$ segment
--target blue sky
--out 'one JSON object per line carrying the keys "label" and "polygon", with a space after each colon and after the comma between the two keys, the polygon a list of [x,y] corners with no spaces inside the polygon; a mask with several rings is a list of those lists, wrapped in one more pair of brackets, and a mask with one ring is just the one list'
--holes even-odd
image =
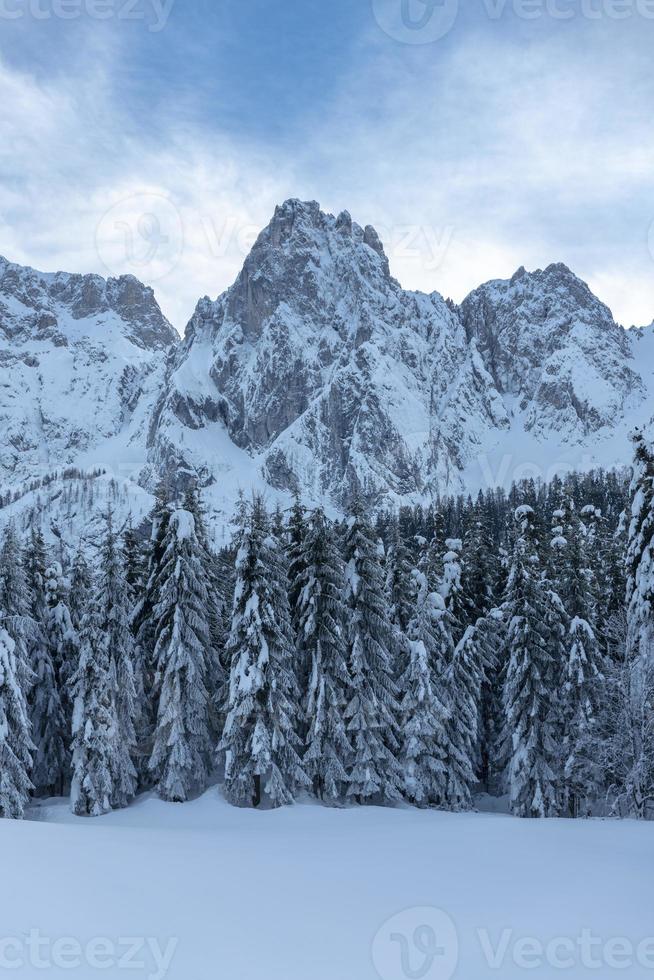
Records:
{"label": "blue sky", "polygon": [[167,314],[181,330],[200,295],[218,295],[235,277],[256,231],[269,220],[276,203],[290,196],[319,200],[327,210],[349,209],[356,220],[378,226],[395,274],[408,288],[436,289],[459,300],[479,282],[564,260],[595,289],[626,325],[654,319],[654,72],[654,0],[312,0],[0,0],[0,254],[41,268],[135,274],[152,284]]}

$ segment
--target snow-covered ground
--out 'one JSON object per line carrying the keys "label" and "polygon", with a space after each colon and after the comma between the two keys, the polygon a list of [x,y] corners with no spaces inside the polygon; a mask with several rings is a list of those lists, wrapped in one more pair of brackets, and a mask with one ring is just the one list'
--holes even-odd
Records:
{"label": "snow-covered ground", "polygon": [[145,796],[128,810],[90,821],[71,817],[63,801],[33,811],[25,822],[0,821],[0,972],[16,977],[167,977],[171,980],[388,980],[482,980],[487,977],[639,977],[654,976],[654,903],[654,826],[626,821],[520,821],[500,813],[450,814],[428,811],[371,808],[330,810],[308,804],[266,813],[229,808],[214,788],[194,803],[176,807]]}

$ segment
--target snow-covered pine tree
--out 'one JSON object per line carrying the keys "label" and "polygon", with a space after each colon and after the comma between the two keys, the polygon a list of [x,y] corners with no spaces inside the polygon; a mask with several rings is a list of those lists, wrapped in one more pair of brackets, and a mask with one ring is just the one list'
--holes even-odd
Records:
{"label": "snow-covered pine tree", "polygon": [[26,698],[20,682],[20,672],[16,658],[16,643],[0,623],[0,818],[19,819],[23,817],[32,787],[30,778],[33,748]]}
{"label": "snow-covered pine tree", "polygon": [[147,573],[142,539],[134,525],[131,513],[122,535],[122,549],[125,559],[125,578],[129,593],[131,606],[135,608],[145,587],[145,581]]}
{"label": "snow-covered pine tree", "polygon": [[0,552],[0,627],[6,630],[15,644],[15,656],[18,681],[25,696],[29,696],[34,680],[29,657],[30,638],[34,635],[36,625],[31,616],[30,596],[24,568],[20,544],[14,527],[11,523],[6,529]]}
{"label": "snow-covered pine tree", "polygon": [[451,709],[449,722],[450,738],[454,751],[448,771],[448,799],[452,809],[471,809],[474,789],[478,785],[482,764],[482,728],[483,693],[489,669],[494,666],[494,658],[489,641],[488,625],[484,619],[479,619],[476,624],[468,627],[456,647],[452,663],[447,675],[447,688]]}
{"label": "snow-covered pine tree", "polygon": [[120,730],[116,703],[117,685],[115,668],[106,639],[102,634],[100,624],[100,610],[96,595],[92,595],[80,625],[79,640],[80,657],[78,666],[71,679],[73,701],[71,811],[78,816],[98,816],[110,811],[115,794],[114,774],[116,770],[115,753]]}
{"label": "snow-covered pine tree", "polygon": [[193,515],[184,509],[170,514],[164,539],[160,571],[154,587],[158,600],[153,612],[155,627],[155,700],[158,707],[149,767],[160,798],[173,802],[184,802],[205,788],[212,754],[207,683],[207,652],[210,647],[207,585],[203,552],[197,538]]}
{"label": "snow-covered pine tree", "polygon": [[209,632],[209,642],[205,651],[206,659],[206,682],[209,699],[209,716],[212,745],[217,745],[221,737],[226,715],[225,711],[229,679],[226,667],[227,619],[227,599],[224,572],[210,542],[197,484],[193,482],[184,493],[183,508],[193,516],[198,546],[197,556],[202,566],[207,595],[206,604],[206,615]]}
{"label": "snow-covered pine tree", "polygon": [[39,529],[33,528],[24,553],[25,578],[28,595],[28,610],[33,624],[26,634],[27,655],[32,673],[32,682],[29,698],[29,710],[33,742],[35,747],[33,758],[34,763],[31,778],[37,796],[50,796],[62,790],[66,762],[65,749],[66,729],[58,678],[54,666],[52,649],[47,629],[45,577],[46,563],[46,551],[44,539]]}
{"label": "snow-covered pine tree", "polygon": [[429,525],[429,531],[425,547],[421,552],[417,563],[419,570],[426,575],[430,592],[436,591],[443,579],[443,556],[447,550],[445,546],[446,537],[443,511],[439,508],[431,510]]}
{"label": "snow-covered pine tree", "polygon": [[[156,623],[154,609],[159,599],[157,585],[161,571],[165,550],[166,537],[171,513],[170,494],[168,485],[162,482],[157,485],[155,496],[155,503],[149,517],[151,528],[150,539],[146,548],[147,569],[145,577],[145,584],[140,599],[132,613],[131,625],[139,648],[139,661],[146,665],[146,690],[151,690],[155,667],[154,658]],[[155,706],[150,705],[151,715]]]}
{"label": "snow-covered pine tree", "polygon": [[390,618],[393,625],[399,634],[405,634],[413,614],[414,591],[415,591],[412,575],[411,555],[396,524],[392,531],[392,537],[385,552],[385,593]]}
{"label": "snow-covered pine tree", "polygon": [[65,794],[70,778],[70,749],[72,726],[72,697],[70,680],[79,663],[79,636],[73,625],[71,613],[68,606],[68,595],[66,584],[60,564],[55,562],[46,569],[45,578],[46,608],[46,632],[51,652],[55,676],[60,698],[63,722],[64,757],[60,785],[56,791],[61,795]]}
{"label": "snow-covered pine tree", "polygon": [[310,517],[301,555],[299,549],[293,566],[298,572],[291,591],[297,596],[297,646],[300,662],[309,664],[308,679],[303,701],[307,734],[304,767],[316,795],[325,802],[335,803],[345,798],[347,770],[352,758],[353,750],[347,731],[345,712],[351,693],[351,679],[348,668],[345,636],[344,569],[333,531],[322,510],[318,509]]}
{"label": "snow-covered pine tree", "polygon": [[135,660],[134,641],[130,623],[131,612],[130,594],[125,575],[126,560],[113,525],[113,515],[109,510],[105,516],[105,529],[100,548],[100,562],[97,583],[97,611],[100,643],[106,646],[116,683],[115,695],[117,720],[116,740],[112,755],[112,806],[118,808],[126,806],[136,793],[138,782],[135,762],[139,750],[136,733],[141,708],[136,692],[141,689],[141,682],[135,679]]}
{"label": "snow-covered pine tree", "polygon": [[72,623],[75,630],[79,630],[84,616],[88,610],[88,606],[90,602],[93,577],[87,561],[84,549],[81,544],[74,557],[70,578],[70,586],[68,602]]}
{"label": "snow-covered pine tree", "polygon": [[607,780],[608,796],[614,815],[639,819],[654,819],[654,671],[649,661],[624,661],[620,663],[612,662],[608,664],[606,682],[603,689],[600,719],[602,737],[597,747],[602,749],[601,760]]}
{"label": "snow-covered pine tree", "polygon": [[652,546],[654,538],[654,452],[639,429],[633,434],[634,450],[634,463],[630,494],[630,519],[628,535],[627,568],[627,661],[633,662],[639,659],[643,661],[654,659],[654,555]]}
{"label": "snow-covered pine tree", "polygon": [[493,605],[493,586],[497,576],[497,559],[493,551],[489,527],[483,509],[482,501],[478,500],[473,510],[470,523],[466,531],[463,543],[461,580],[463,589],[463,605],[467,625],[473,625],[481,618],[487,615]]}
{"label": "snow-covered pine tree", "polygon": [[258,807],[264,799],[274,807],[292,803],[299,789],[311,785],[300,759],[299,716],[299,688],[295,668],[294,644],[289,611],[287,570],[277,538],[271,534],[270,523],[261,499],[256,497],[251,506],[242,509],[236,569],[236,584],[231,628],[227,648],[231,666],[228,714],[221,745],[226,757],[225,788],[228,799],[236,805]]}
{"label": "snow-covered pine tree", "polygon": [[34,677],[29,706],[31,721],[32,738],[34,745],[32,780],[36,795],[51,796],[62,792],[66,777],[67,754],[66,749],[67,731],[59,684],[53,662],[52,651],[44,630],[39,626],[32,642],[32,669]]}
{"label": "snow-covered pine tree", "polygon": [[556,706],[557,690],[553,685],[553,658],[551,630],[547,623],[550,612],[547,594],[548,584],[544,579],[541,555],[541,544],[537,531],[534,511],[530,505],[520,505],[515,512],[516,532],[505,602],[507,628],[506,645],[509,659],[504,687],[505,743],[508,759],[508,777],[511,809],[514,814],[523,817],[544,817],[556,815],[558,811],[557,768],[559,751],[556,741]]}
{"label": "snow-covered pine tree", "polygon": [[344,556],[346,567],[346,586],[345,595],[348,612],[347,637],[349,653],[349,668],[352,679],[353,693],[346,710],[348,730],[354,749],[347,794],[361,802],[387,802],[400,799],[403,791],[403,779],[398,759],[399,747],[397,687],[393,679],[393,647],[395,638],[385,599],[383,572],[377,547],[359,501],[355,501],[352,513],[347,522],[344,545]]}
{"label": "snow-covered pine tree", "polygon": [[440,589],[450,621],[450,626],[455,647],[462,637],[468,624],[469,611],[467,606],[462,584],[462,559],[461,555],[463,546],[461,539],[451,538],[445,542],[446,552],[443,559],[444,569],[442,583]]}
{"label": "snow-covered pine tree", "polygon": [[590,567],[585,528],[572,504],[566,514],[567,523],[563,531],[565,546],[560,549],[561,558],[558,588],[567,613],[568,629],[560,701],[563,759],[563,806],[570,816],[576,817],[582,812],[588,813],[590,804],[596,795],[599,778],[596,760],[596,720],[602,677],[601,657],[593,626],[594,612],[593,576]]}
{"label": "snow-covered pine tree", "polygon": [[[143,587],[131,614],[130,625],[135,641],[135,663],[142,677],[143,699],[140,709],[137,736],[140,745],[151,748],[153,733],[158,706],[156,702],[155,675],[156,668],[155,651],[157,623],[155,609],[159,599],[159,586],[165,551],[165,544],[171,512],[170,487],[163,481],[158,484],[155,493],[155,503],[149,517],[151,532],[144,550],[144,562],[146,566]],[[141,785],[147,785],[150,778],[149,754],[146,750],[137,762]]]}
{"label": "snow-covered pine tree", "polygon": [[443,610],[442,597],[430,591],[427,576],[417,568],[412,575],[414,611],[407,628],[407,659],[404,671],[399,680],[400,702],[400,756],[406,798],[418,806],[445,806],[448,801],[447,773],[453,753],[449,740],[449,708],[444,688],[444,674],[439,675],[437,665],[443,660],[443,620],[438,616]]}

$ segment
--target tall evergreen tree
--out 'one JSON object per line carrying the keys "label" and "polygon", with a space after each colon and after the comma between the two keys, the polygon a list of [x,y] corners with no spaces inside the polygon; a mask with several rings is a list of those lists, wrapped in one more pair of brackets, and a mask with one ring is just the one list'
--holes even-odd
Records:
{"label": "tall evergreen tree", "polygon": [[116,685],[115,695],[117,719],[116,740],[112,755],[112,806],[123,807],[135,796],[138,782],[135,762],[138,749],[136,732],[141,708],[136,693],[141,685],[135,678],[134,642],[130,622],[131,611],[129,590],[125,575],[125,557],[114,529],[112,512],[108,511],[105,517],[105,529],[100,549],[100,569],[97,584],[97,608],[100,643],[106,647]]}
{"label": "tall evergreen tree", "polygon": [[255,498],[252,505],[243,512],[236,566],[237,576],[231,629],[227,648],[231,663],[229,705],[222,746],[226,754],[226,794],[235,805],[259,806],[264,798],[272,807],[292,803],[300,787],[309,785],[299,754],[299,689],[296,675],[285,564],[280,553],[278,540],[270,532],[270,525],[261,499]]}
{"label": "tall evergreen tree", "polygon": [[577,816],[584,805],[587,809],[598,783],[594,746],[596,731],[595,727],[602,670],[600,653],[593,626],[595,594],[594,589],[595,583],[590,565],[585,528],[575,509],[572,505],[567,513],[567,525],[564,530],[565,547],[561,549],[562,555],[559,589],[568,617],[568,631],[560,706],[563,732],[562,744],[563,750],[564,804],[571,816]]}
{"label": "tall evergreen tree", "polygon": [[478,775],[482,767],[482,698],[488,670],[493,664],[493,657],[487,639],[484,620],[478,620],[476,625],[468,627],[455,649],[452,664],[448,672],[448,690],[451,707],[450,726],[453,751],[450,767],[448,796],[451,805],[457,809],[471,809],[474,789],[479,781]]}
{"label": "tall evergreen tree", "polygon": [[407,629],[407,662],[398,684],[401,697],[400,708],[401,758],[405,794],[407,799],[419,806],[445,806],[448,801],[448,769],[453,752],[449,742],[449,722],[450,711],[444,691],[444,675],[438,673],[437,666],[442,660],[442,623],[437,616],[442,609],[442,598],[430,591],[427,576],[421,571],[415,570],[412,575],[414,611]]}
{"label": "tall evergreen tree", "polygon": [[639,430],[634,435],[634,463],[630,494],[630,519],[628,535],[627,566],[627,659],[631,662],[640,659],[644,661],[654,659],[654,557],[652,546],[654,538],[654,453]]}
{"label": "tall evergreen tree", "polygon": [[353,750],[347,731],[345,712],[351,692],[352,682],[348,667],[345,634],[346,613],[344,602],[344,568],[334,537],[334,533],[322,510],[318,509],[311,516],[307,532],[293,566],[298,571],[290,593],[297,595],[297,646],[300,662],[310,664],[304,702],[307,734],[304,767],[316,794],[323,800],[334,803],[344,798],[348,777],[347,770],[352,758]]}
{"label": "tall evergreen tree", "polygon": [[80,657],[78,666],[71,679],[73,699],[71,809],[77,816],[98,816],[110,811],[115,794],[114,774],[116,770],[114,754],[119,736],[119,724],[116,702],[117,684],[114,664],[110,654],[109,646],[101,632],[99,605],[95,596],[89,603],[80,625],[79,643]]}
{"label": "tall evergreen tree", "polygon": [[62,789],[66,763],[65,745],[66,729],[60,687],[53,660],[53,652],[47,628],[47,607],[45,582],[46,566],[46,551],[44,539],[39,529],[33,528],[24,553],[24,563],[26,584],[28,593],[28,609],[32,624],[26,635],[27,653],[32,673],[32,683],[29,698],[29,709],[34,747],[32,780],[36,794],[40,796],[51,796]]}
{"label": "tall evergreen tree", "polygon": [[224,726],[229,678],[226,662],[226,647],[228,632],[227,597],[227,585],[222,566],[210,543],[205,516],[201,503],[197,484],[192,484],[184,494],[183,508],[193,516],[198,546],[197,556],[202,568],[202,573],[206,586],[206,615],[209,634],[209,642],[206,648],[206,681],[209,698],[209,713],[211,737],[214,745],[218,743]]}
{"label": "tall evergreen tree", "polygon": [[23,817],[32,787],[30,776],[34,748],[31,738],[27,702],[20,681],[20,672],[16,657],[16,644],[0,621],[0,818],[19,819]]}
{"label": "tall evergreen tree", "polygon": [[511,809],[514,814],[523,817],[543,817],[556,815],[558,808],[555,691],[552,687],[553,667],[550,629],[547,625],[548,614],[547,585],[543,577],[541,550],[533,508],[522,504],[516,511],[516,536],[506,595],[505,612],[508,626],[506,639],[509,657],[504,690],[505,723],[505,742],[508,754],[508,774]]}
{"label": "tall evergreen tree", "polygon": [[60,784],[55,791],[63,795],[68,785],[71,763],[70,752],[73,706],[70,680],[79,665],[79,639],[77,631],[73,626],[71,613],[68,604],[68,595],[61,565],[55,562],[46,569],[45,581],[46,603],[46,632],[51,652],[55,681],[59,694],[62,718],[62,731],[63,755],[60,776]]}
{"label": "tall evergreen tree", "polygon": [[192,514],[180,509],[170,516],[164,541],[161,569],[154,587],[159,598],[153,611],[155,620],[155,696],[158,707],[150,769],[159,794],[164,800],[182,802],[205,788],[210,764],[212,749],[209,715],[209,695],[207,689],[207,651],[210,645],[210,630],[207,613],[208,598],[204,564]]}
{"label": "tall evergreen tree", "polygon": [[354,512],[347,522],[344,546],[346,569],[346,601],[348,609],[348,627],[347,638],[353,693],[346,710],[348,729],[354,748],[354,757],[349,776],[348,794],[360,802],[391,801],[400,799],[403,791],[401,770],[398,762],[399,744],[397,725],[398,710],[397,689],[392,675],[394,635],[385,600],[383,574],[377,547],[371,536],[371,531],[362,514],[361,507],[355,502]]}

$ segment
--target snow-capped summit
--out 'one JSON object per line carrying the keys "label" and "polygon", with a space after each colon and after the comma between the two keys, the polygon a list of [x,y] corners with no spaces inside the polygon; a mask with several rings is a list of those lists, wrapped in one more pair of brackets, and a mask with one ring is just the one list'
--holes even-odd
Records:
{"label": "snow-capped summit", "polygon": [[[155,468],[185,466],[199,470],[207,481],[221,479],[222,460],[210,452],[217,426],[225,429],[234,443],[254,458],[265,480],[277,488],[340,501],[360,488],[373,495],[418,496],[449,484],[490,432],[509,425],[507,412],[473,344],[468,343],[461,321],[440,296],[406,292],[390,275],[384,250],[374,228],[358,226],[345,211],[337,217],[322,212],[317,204],[292,200],[277,208],[269,226],[260,234],[235,284],[216,301],[202,300],[192,320],[161,407],[154,444]],[[188,438],[188,430],[202,430],[205,438]]]}
{"label": "snow-capped summit", "polygon": [[588,286],[562,264],[554,264],[530,274],[521,267],[510,280],[489,282],[471,293],[461,305],[461,315],[468,338],[476,340],[481,354],[500,392],[515,405],[526,430],[542,435],[544,441],[555,432],[568,440],[582,439],[616,421],[626,409],[639,403],[645,395],[641,381],[631,361],[630,341],[624,329],[615,322],[609,309],[594,296]]}

